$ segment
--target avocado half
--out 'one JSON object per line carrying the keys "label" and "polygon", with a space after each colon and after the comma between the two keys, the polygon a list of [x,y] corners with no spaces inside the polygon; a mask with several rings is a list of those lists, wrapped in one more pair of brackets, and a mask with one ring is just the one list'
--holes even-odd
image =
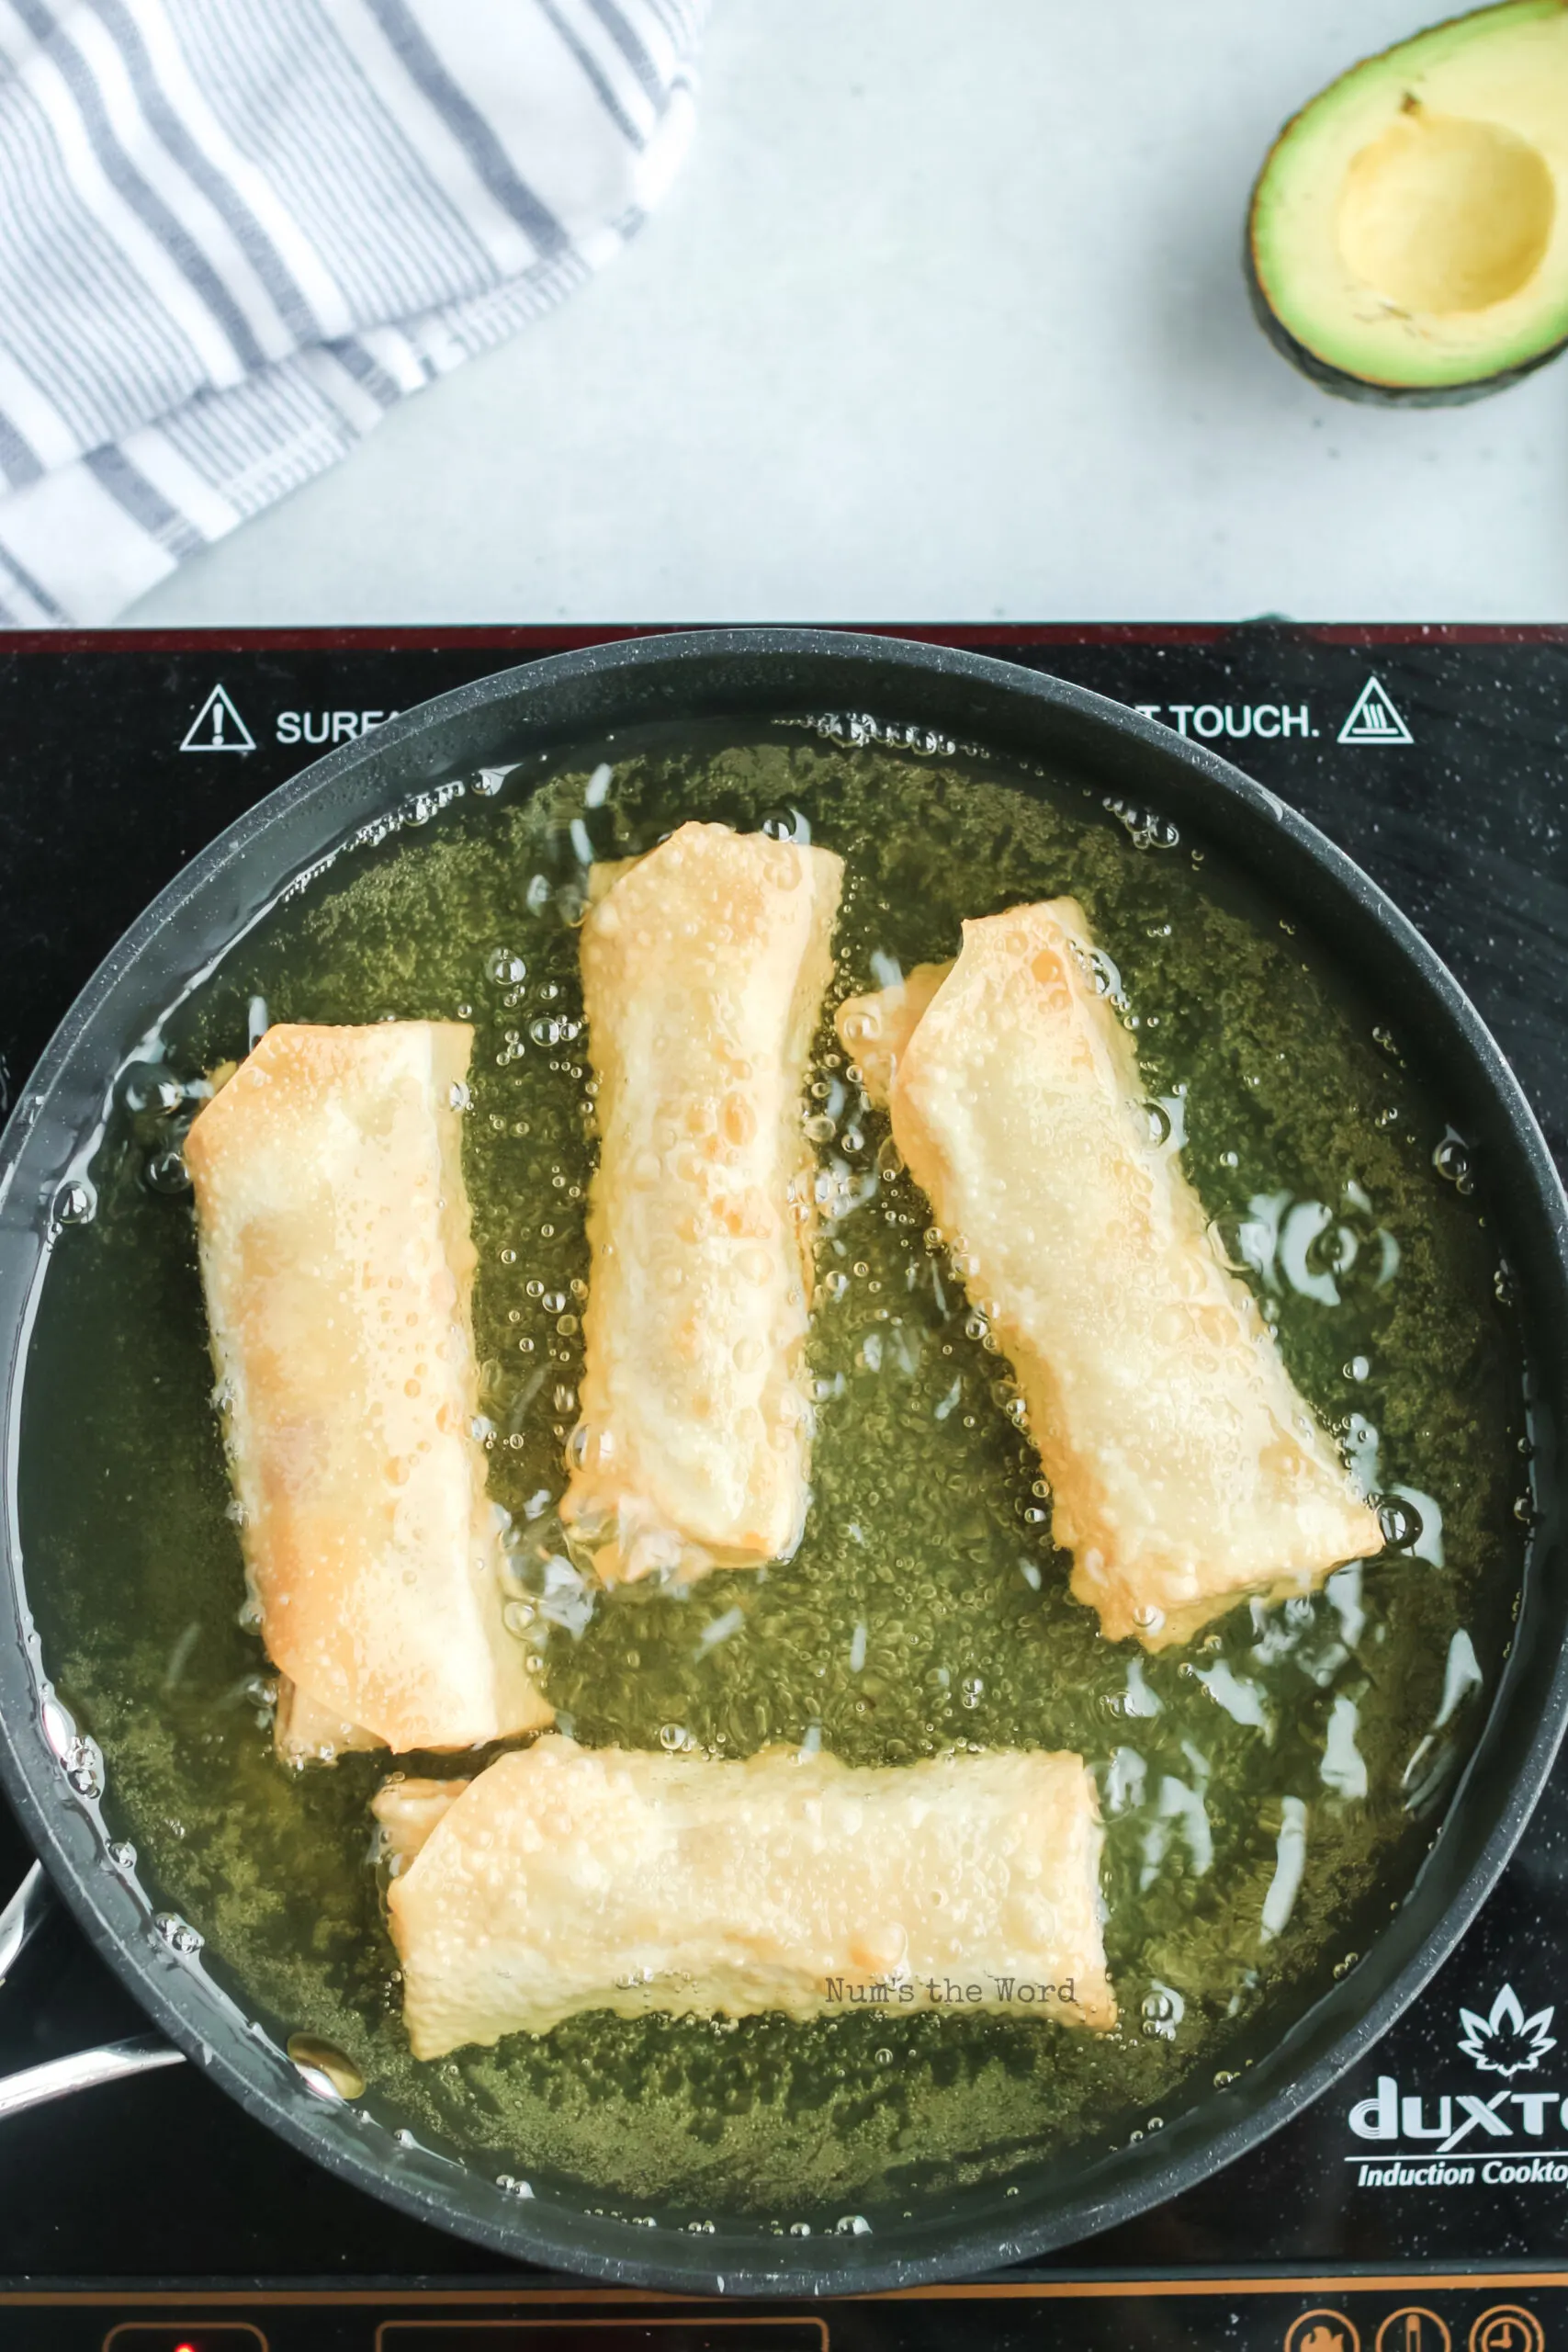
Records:
{"label": "avocado half", "polygon": [[1435,27],[1356,66],[1315,97],[1286,125],[1266,160],[1250,203],[1247,261],[1255,310],[1270,340],[1297,368],[1333,392],[1362,400],[1427,406],[1472,400],[1512,383],[1568,346],[1568,0],[1506,0]]}

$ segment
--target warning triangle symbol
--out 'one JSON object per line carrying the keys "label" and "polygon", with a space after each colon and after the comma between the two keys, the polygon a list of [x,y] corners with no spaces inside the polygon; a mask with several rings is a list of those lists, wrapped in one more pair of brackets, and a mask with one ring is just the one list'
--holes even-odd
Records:
{"label": "warning triangle symbol", "polygon": [[1340,729],[1337,740],[1342,744],[1410,744],[1413,739],[1406,724],[1375,673],[1370,677]]}
{"label": "warning triangle symbol", "polygon": [[230,752],[248,753],[256,748],[254,739],[222,683],[213,687],[179,746],[182,752]]}

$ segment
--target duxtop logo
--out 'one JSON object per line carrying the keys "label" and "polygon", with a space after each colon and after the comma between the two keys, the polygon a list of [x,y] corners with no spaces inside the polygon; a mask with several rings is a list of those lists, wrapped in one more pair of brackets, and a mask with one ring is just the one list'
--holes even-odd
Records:
{"label": "duxtop logo", "polygon": [[1536,2082],[1516,2090],[1516,2079],[1537,2075],[1558,2043],[1551,2030],[1556,2011],[1551,2005],[1529,2013],[1511,1984],[1502,1985],[1486,2011],[1461,2006],[1457,2049],[1480,2074],[1500,2076],[1503,2086],[1493,2092],[1405,2087],[1394,2075],[1379,2075],[1375,2093],[1353,2103],[1348,2118],[1351,2132],[1362,2143],[1381,2143],[1375,2161],[1357,2154],[1357,2186],[1374,2188],[1437,2189],[1474,2186],[1561,2186],[1568,2182],[1568,2097],[1562,2088]]}
{"label": "duxtop logo", "polygon": [[1528,2018],[1511,1986],[1506,1984],[1498,1995],[1487,2018],[1462,2007],[1459,2014],[1465,2030],[1459,2041],[1459,2050],[1472,2059],[1479,2070],[1508,2076],[1537,2070],[1542,2058],[1558,2046],[1550,2030],[1555,2010],[1549,2007]]}

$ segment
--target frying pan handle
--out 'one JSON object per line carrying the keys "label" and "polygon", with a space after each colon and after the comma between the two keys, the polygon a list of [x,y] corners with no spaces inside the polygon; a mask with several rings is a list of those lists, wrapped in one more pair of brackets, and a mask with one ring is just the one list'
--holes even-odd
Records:
{"label": "frying pan handle", "polygon": [[183,2053],[152,2034],[84,2051],[0,2078],[0,2121],[28,2109],[68,2097],[100,2085],[184,2063]]}
{"label": "frying pan handle", "polygon": [[[183,2053],[152,2034],[76,2052],[0,2078],[0,2120],[30,2108],[110,2082],[183,2063]],[[55,1910],[55,1897],[40,1865],[35,1861],[0,1917],[0,1986],[4,1984],[26,1947]]]}
{"label": "frying pan handle", "polygon": [[56,1908],[51,1888],[39,1862],[33,1862],[17,1892],[0,1916],[0,1987],[4,1984],[25,1949]]}

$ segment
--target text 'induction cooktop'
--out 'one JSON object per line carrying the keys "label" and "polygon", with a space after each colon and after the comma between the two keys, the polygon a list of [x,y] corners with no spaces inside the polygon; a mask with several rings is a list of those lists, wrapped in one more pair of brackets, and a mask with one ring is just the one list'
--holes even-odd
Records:
{"label": "text 'induction cooktop'", "polygon": [[[1568,2344],[1568,1764],[1562,1764],[1499,1889],[1445,1970],[1358,2070],[1241,2164],[1137,2221],[987,2283],[814,2304],[721,2305],[588,2288],[496,2260],[378,2204],[312,2166],[183,2064],[7,2116],[0,2080],[0,2352],[1075,2352],[1229,2346],[1263,2352],[1534,2352]],[[896,628],[1055,673],[1128,704],[1235,760],[1334,837],[1394,898],[1455,972],[1511,1057],[1560,1163],[1568,1170],[1568,629],[1307,629],[1269,623],[1240,628]],[[7,1109],[61,1015],[119,934],[194,852],[307,763],[422,700],[497,670],[626,630],[0,636],[0,1113]],[[146,2031],[146,2019],[73,1925],[56,1919],[0,1982],[0,2077]],[[0,1910],[32,1859],[0,1811]]]}

